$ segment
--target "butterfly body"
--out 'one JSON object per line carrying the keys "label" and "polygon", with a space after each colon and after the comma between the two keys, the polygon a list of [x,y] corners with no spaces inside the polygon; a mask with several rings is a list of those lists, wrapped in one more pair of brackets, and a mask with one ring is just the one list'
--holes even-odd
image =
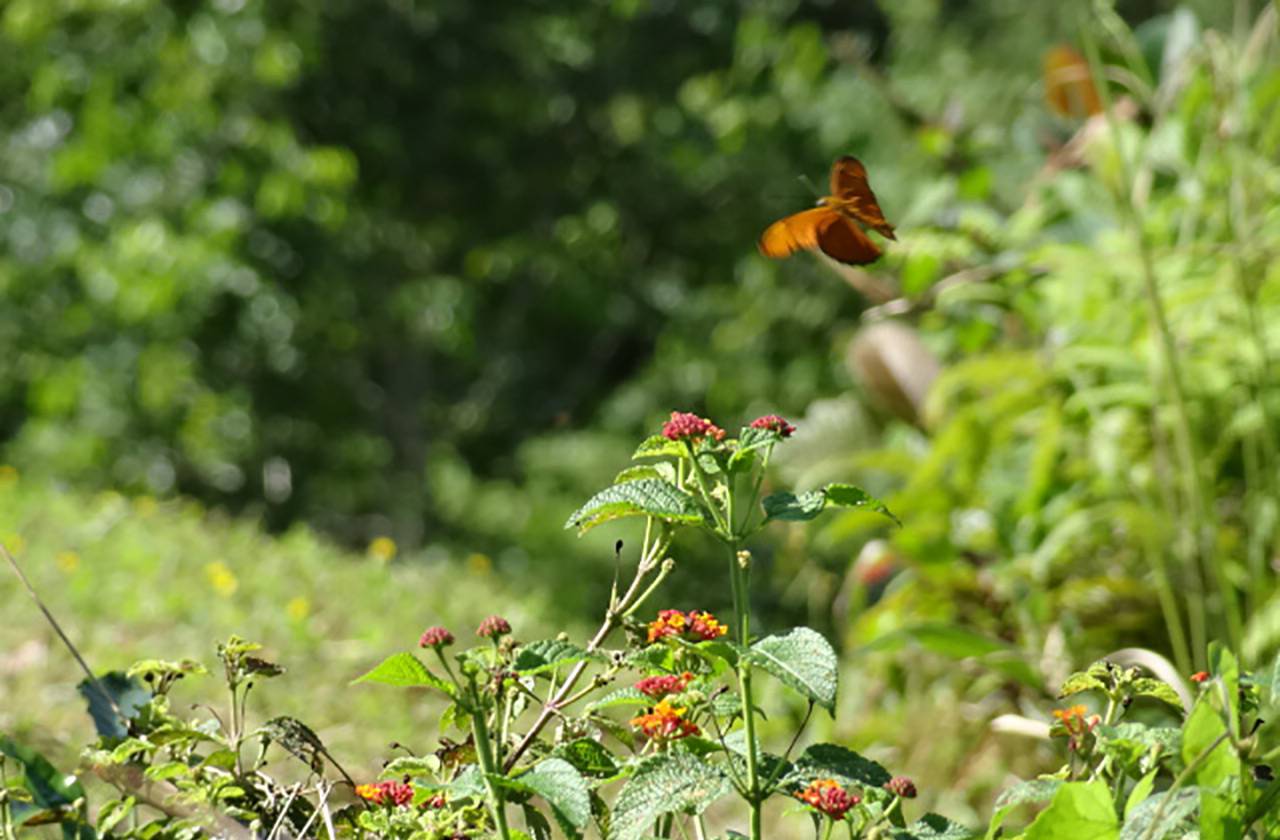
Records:
{"label": "butterfly body", "polygon": [[799,250],[819,250],[833,259],[851,265],[860,265],[872,262],[881,255],[881,250],[862,229],[862,224],[889,239],[896,239],[893,227],[887,222],[869,185],[865,168],[856,158],[845,156],[833,163],[830,180],[830,194],[818,200],[816,207],[783,218],[768,227],[759,239],[759,249],[766,257],[784,258]]}

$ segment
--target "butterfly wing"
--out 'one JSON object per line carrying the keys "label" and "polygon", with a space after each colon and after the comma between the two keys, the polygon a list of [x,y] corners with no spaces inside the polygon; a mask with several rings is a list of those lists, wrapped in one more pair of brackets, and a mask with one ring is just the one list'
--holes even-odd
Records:
{"label": "butterfly wing", "polygon": [[818,207],[782,218],[768,227],[761,236],[758,243],[760,252],[770,258],[778,259],[787,257],[799,250],[814,249],[819,246],[819,227],[834,217],[838,218],[839,214],[828,207]]}
{"label": "butterfly wing", "polygon": [[762,254],[775,259],[789,256],[799,250],[820,250],[833,259],[851,265],[869,264],[880,256],[881,251],[852,221],[833,209],[824,206],[800,212],[784,218],[767,227],[759,241],[759,249]]}
{"label": "butterfly wing", "polygon": [[1067,45],[1059,45],[1049,50],[1044,57],[1044,75],[1045,98],[1051,109],[1062,116],[1072,118],[1083,118],[1101,113],[1103,109],[1099,94],[1093,83],[1088,64],[1084,57]]}
{"label": "butterfly wing", "polygon": [[874,194],[870,187],[866,170],[862,163],[852,156],[843,156],[833,164],[830,177],[831,194],[841,205],[843,209],[859,221],[889,239],[896,239],[893,227],[885,219]]}
{"label": "butterfly wing", "polygon": [[841,215],[837,216],[820,226],[818,232],[818,244],[823,253],[839,262],[851,265],[863,265],[873,262],[881,256],[881,250],[862,230],[855,222]]}

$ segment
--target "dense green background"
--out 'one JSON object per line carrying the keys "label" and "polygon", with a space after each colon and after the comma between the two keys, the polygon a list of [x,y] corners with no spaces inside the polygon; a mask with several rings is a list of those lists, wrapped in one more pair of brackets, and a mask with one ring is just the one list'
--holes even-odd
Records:
{"label": "dense green background", "polygon": [[[227,0],[5,0],[0,6],[0,457],[5,464],[0,530],[103,668],[137,655],[206,656],[216,635],[255,635],[300,665],[292,691],[314,691],[316,723],[366,763],[422,712],[378,713],[370,735],[354,723],[339,682],[442,615],[465,627],[509,587],[524,595],[503,609],[537,628],[586,625],[611,577],[613,532],[579,542],[561,523],[675,407],[708,413],[730,429],[760,413],[783,412],[802,428],[778,468],[788,484],[852,479],[889,498],[906,525],[898,532],[857,513],[761,545],[760,604],[767,625],[810,622],[843,641],[850,677],[836,734],[862,748],[888,750],[954,812],[986,798],[1007,771],[1035,767],[1024,743],[989,736],[984,724],[1001,711],[1045,714],[1055,678],[1121,645],[1148,645],[1192,669],[1209,637],[1233,640],[1254,661],[1280,642],[1280,600],[1273,598],[1277,531],[1275,327],[1280,321],[1279,86],[1273,16],[1260,2],[1120,2],[1114,16],[1086,4],[1016,0],[523,2],[352,0],[296,4]],[[808,206],[833,157],[859,155],[900,240],[870,272],[840,273],[808,256],[771,264],[754,253],[754,237],[776,216]],[[0,583],[7,605],[0,670],[0,726],[46,738],[76,715],[72,672],[10,583]],[[1087,34],[1101,45],[1115,96],[1137,101],[1121,156],[1104,123],[1066,166],[1061,148],[1083,124],[1046,108],[1040,62],[1049,47]],[[696,542],[678,546],[671,601],[722,609],[729,597],[704,585],[719,570]],[[942,373],[926,407],[908,404],[850,348],[859,337],[863,353]],[[877,536],[899,574],[871,609],[853,559]],[[886,315],[864,293],[874,283],[920,342],[905,346],[869,329]],[[923,739],[907,722],[964,707],[952,740]],[[400,547],[393,564],[342,553],[381,536]],[[1150,276],[1168,313],[1170,346],[1150,318]],[[52,684],[55,710],[26,705]]]}

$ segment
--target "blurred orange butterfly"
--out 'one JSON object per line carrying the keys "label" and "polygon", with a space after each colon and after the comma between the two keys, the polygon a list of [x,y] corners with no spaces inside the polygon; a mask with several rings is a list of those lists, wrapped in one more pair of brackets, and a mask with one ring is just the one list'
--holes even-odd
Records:
{"label": "blurred orange butterfly", "polygon": [[836,261],[851,265],[863,265],[874,261],[882,254],[881,250],[865,233],[859,223],[874,230],[889,239],[896,239],[893,227],[886,221],[868,182],[865,167],[853,156],[843,156],[833,164],[830,176],[830,195],[819,199],[817,207],[785,217],[769,226],[762,234],[758,244],[760,252],[770,258],[784,258],[802,249],[818,249]]}

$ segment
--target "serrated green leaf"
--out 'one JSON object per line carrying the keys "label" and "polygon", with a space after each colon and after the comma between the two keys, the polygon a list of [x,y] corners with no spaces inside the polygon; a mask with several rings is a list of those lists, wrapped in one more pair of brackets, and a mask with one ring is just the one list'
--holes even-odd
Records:
{"label": "serrated green leaf", "polygon": [[661,435],[654,435],[642,442],[632,455],[634,461],[642,458],[665,457],[679,457],[685,454],[684,448],[680,443],[668,439]]}
{"label": "serrated green leaf", "polygon": [[493,777],[498,783],[510,788],[535,794],[543,798],[552,808],[553,814],[567,833],[584,828],[590,819],[589,785],[573,765],[561,758],[552,757],[542,761],[531,770],[517,777]]}
{"label": "serrated green leaf", "polygon": [[810,745],[795,761],[793,768],[783,780],[788,785],[803,786],[816,779],[823,778],[833,778],[846,785],[856,785],[879,789],[892,778],[887,770],[876,762],[842,746],[826,743]]}
{"label": "serrated green leaf", "polygon": [[838,660],[834,649],[822,635],[808,628],[800,627],[781,635],[773,635],[757,641],[750,648],[748,654],[751,662],[802,694],[833,713],[837,690]]}
{"label": "serrated green leaf", "polygon": [[1068,782],[1061,785],[1048,808],[1039,814],[1023,835],[1026,840],[1119,840],[1120,827],[1107,784],[1101,780],[1091,782]]}
{"label": "serrated green leaf", "polygon": [[[674,482],[675,472],[669,463],[661,462],[654,464],[644,464],[631,466],[618,473],[613,480],[614,485],[647,478],[666,480]],[[659,469],[663,467],[667,470]]]}
{"label": "serrated green leaf", "polygon": [[1114,725],[1100,725],[1094,731],[1098,740],[1098,749],[1104,754],[1109,756],[1123,768],[1137,768],[1141,773],[1151,768],[1153,759],[1176,756],[1180,746],[1181,731],[1173,727],[1152,727],[1136,722],[1124,722]]}
{"label": "serrated green leaf", "polygon": [[434,676],[412,653],[402,652],[390,656],[377,666],[351,683],[354,684],[368,682],[403,687],[430,687],[438,689],[452,697],[456,695],[456,688],[452,683]]}
{"label": "serrated green leaf", "polygon": [[552,751],[552,755],[564,759],[574,766],[581,774],[598,778],[615,776],[618,771],[618,767],[609,751],[599,742],[589,738],[583,738],[560,744]]}
{"label": "serrated green leaf", "polygon": [[609,836],[610,840],[641,840],[657,818],[665,814],[679,812],[700,813],[713,802],[731,790],[729,779],[720,769],[685,752],[672,752],[651,757],[638,764],[615,802]]}
{"label": "serrated green leaf", "polygon": [[624,687],[615,690],[592,702],[585,708],[589,713],[603,709],[621,706],[641,706],[649,704],[651,700],[637,689],[633,687]]}
{"label": "serrated green leaf", "polygon": [[1152,678],[1139,678],[1130,685],[1133,695],[1139,697],[1150,697],[1161,701],[1181,711],[1184,710],[1181,700],[1175,690],[1170,686],[1162,681]]}
{"label": "serrated green leaf", "polygon": [[730,460],[730,467],[735,468],[735,462],[753,457],[755,451],[772,446],[783,440],[782,436],[776,431],[768,429],[760,429],[748,427],[743,427],[736,442],[736,448]]}
{"label": "serrated green leaf", "polygon": [[546,639],[532,642],[520,647],[512,667],[514,671],[521,675],[537,674],[589,658],[590,654],[584,649],[572,643],[556,639]]}
{"label": "serrated green leaf", "polygon": [[603,523],[617,518],[643,515],[686,524],[701,524],[704,520],[701,508],[694,498],[671,483],[660,479],[646,478],[613,485],[596,494],[567,520],[565,528],[576,528],[583,533]]}

